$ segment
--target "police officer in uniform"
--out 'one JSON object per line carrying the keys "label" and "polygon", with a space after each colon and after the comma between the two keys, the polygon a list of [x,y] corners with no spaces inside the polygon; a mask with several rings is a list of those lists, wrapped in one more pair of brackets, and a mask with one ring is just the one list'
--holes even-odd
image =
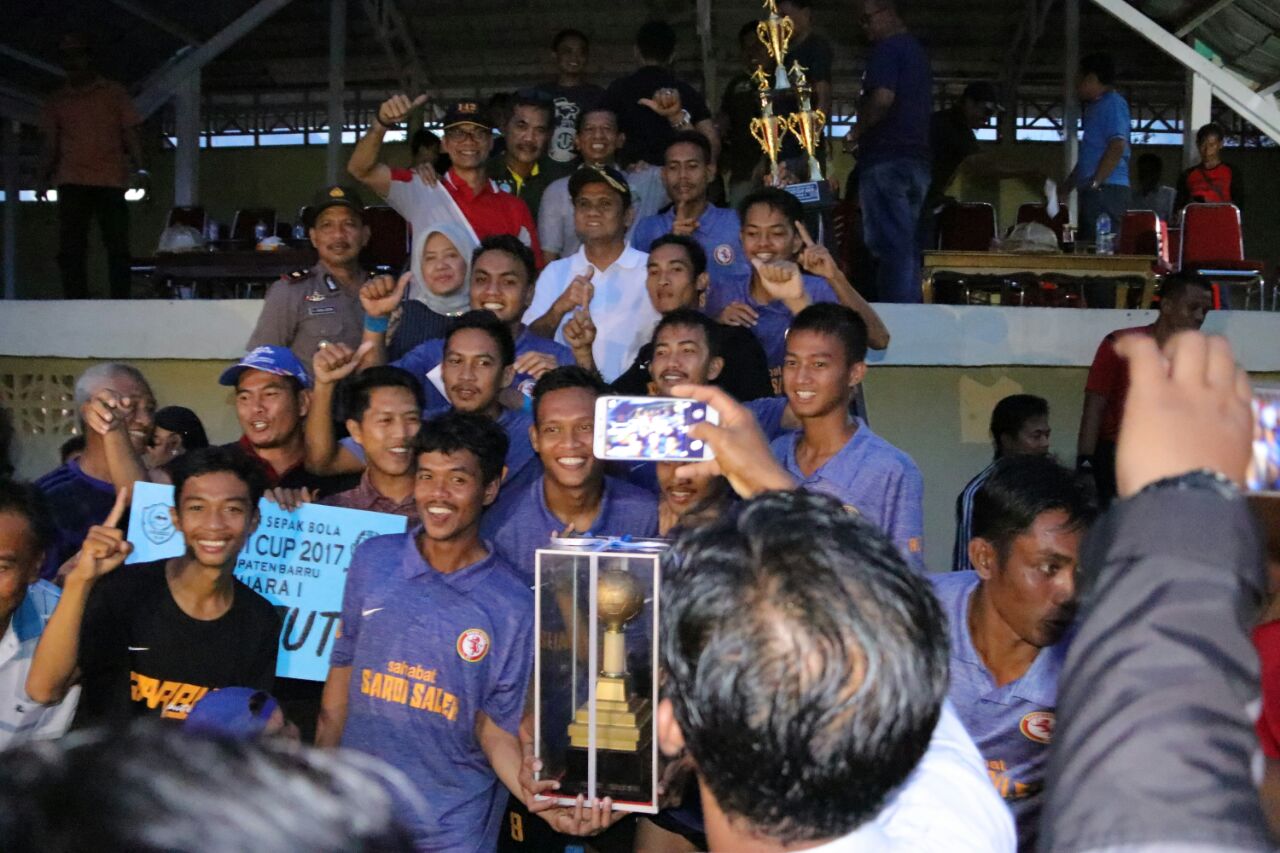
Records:
{"label": "police officer in uniform", "polygon": [[288,346],[302,364],[309,364],[321,344],[341,342],[355,349],[362,340],[363,314],[358,292],[368,277],[359,262],[359,254],[369,240],[370,232],[363,219],[364,208],[358,195],[349,187],[336,185],[321,190],[305,213],[309,237],[318,254],[318,262],[310,268],[293,272],[273,284],[268,290],[258,322],[247,344],[248,350],[267,345]]}

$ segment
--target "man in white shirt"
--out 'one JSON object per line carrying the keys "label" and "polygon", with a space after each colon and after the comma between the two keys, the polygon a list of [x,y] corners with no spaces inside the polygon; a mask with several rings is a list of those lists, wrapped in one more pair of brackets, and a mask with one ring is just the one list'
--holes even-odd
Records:
{"label": "man in white shirt", "polygon": [[[845,512],[835,499],[802,491],[774,491],[749,499],[741,512],[680,535],[664,558],[660,655],[666,678],[657,714],[660,746],[669,757],[686,750],[698,776],[709,848],[714,851],[930,851],[1012,851],[1017,847],[1012,817],[991,784],[979,753],[946,700],[948,641],[944,618],[926,580],[907,566],[893,544],[874,526]],[[717,389],[685,386],[674,393],[695,396],[721,411],[721,426],[694,428],[715,450],[720,468],[744,497],[760,488],[787,488],[787,475],[776,467],[749,461],[768,457],[748,412]]]}
{"label": "man in white shirt", "polygon": [[0,750],[31,739],[59,737],[67,730],[75,711],[79,695],[78,685],[59,703],[47,706],[36,703],[25,692],[25,682],[37,644],[60,595],[58,587],[38,577],[45,550],[53,542],[53,528],[41,492],[28,484],[0,480],[0,645]]}
{"label": "man in white shirt", "polygon": [[569,190],[574,207],[575,227],[583,245],[576,253],[548,264],[539,276],[533,300],[523,319],[534,333],[574,347],[594,336],[591,346],[595,363],[607,383],[629,368],[641,346],[648,341],[659,318],[646,290],[647,254],[627,245],[626,234],[632,216],[631,195],[625,176],[612,167],[582,167],[570,177]]}

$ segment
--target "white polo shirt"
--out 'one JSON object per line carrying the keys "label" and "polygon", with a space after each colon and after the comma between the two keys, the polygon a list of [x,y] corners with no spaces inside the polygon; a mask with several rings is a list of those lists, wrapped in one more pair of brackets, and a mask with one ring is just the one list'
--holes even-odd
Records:
{"label": "white polo shirt", "polygon": [[29,587],[26,597],[13,614],[9,625],[0,641],[0,750],[33,739],[60,737],[68,729],[78,704],[80,686],[74,686],[60,704],[45,706],[34,702],[26,694],[25,683],[40,636],[60,597],[60,590],[48,581],[41,580]]}
{"label": "white polo shirt", "polygon": [[[532,304],[523,317],[526,325],[543,316],[575,277],[594,270],[591,280],[595,289],[589,310],[598,333],[592,350],[596,365],[606,382],[612,382],[631,365],[642,345],[648,342],[660,316],[650,302],[646,287],[648,254],[627,246],[617,260],[605,270],[595,269],[586,257],[585,248],[579,248],[575,254],[552,262],[545,267],[538,278]],[[555,335],[556,342],[564,343],[563,326],[573,315],[567,313]]]}

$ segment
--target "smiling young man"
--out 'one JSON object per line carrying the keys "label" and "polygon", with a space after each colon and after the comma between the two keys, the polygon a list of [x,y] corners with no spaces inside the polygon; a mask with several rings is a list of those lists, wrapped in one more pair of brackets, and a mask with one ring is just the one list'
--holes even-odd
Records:
{"label": "smiling young man", "polygon": [[581,167],[571,176],[569,188],[575,211],[575,227],[583,245],[575,255],[550,263],[540,275],[532,303],[524,316],[532,331],[567,344],[566,325],[575,320],[591,319],[596,331],[592,348],[595,363],[604,379],[609,382],[625,370],[648,337],[658,318],[645,290],[645,254],[627,244],[625,237],[631,214],[631,194],[624,175],[608,166],[599,168]]}
{"label": "smiling young man", "polygon": [[815,244],[802,227],[803,209],[796,197],[781,189],[768,187],[749,194],[739,206],[741,244],[752,268],[745,273],[723,277],[709,288],[704,311],[722,323],[749,328],[764,348],[776,383],[783,358],[786,332],[794,316],[810,304],[826,302],[845,304],[861,316],[869,331],[868,345],[877,350],[888,346],[889,333],[874,310],[849,284],[827,249]]}
{"label": "smiling young man", "polygon": [[623,481],[605,475],[604,466],[593,454],[595,399],[607,390],[596,376],[579,367],[562,367],[547,373],[534,388],[533,423],[529,431],[530,441],[542,464],[542,476],[524,479],[505,490],[484,519],[483,532],[529,584],[533,580],[535,550],[547,546],[551,537],[567,533],[578,536],[656,536],[657,512],[653,494]]}
{"label": "smiling young man", "polygon": [[326,343],[339,342],[355,347],[360,342],[363,318],[359,297],[360,288],[367,277],[358,256],[370,239],[370,232],[363,220],[363,206],[353,188],[334,185],[320,191],[307,209],[308,236],[320,260],[312,267],[283,277],[269,288],[255,328],[246,346],[249,350],[265,345],[288,346],[302,364],[309,363],[316,350]]}
{"label": "smiling young man", "polygon": [[[493,546],[480,537],[481,515],[498,494],[507,439],[491,420],[473,414],[451,413],[426,422],[414,443],[417,471],[414,495],[421,525],[406,533],[373,538],[356,549],[348,574],[342,605],[342,633],[334,643],[317,741],[324,746],[340,745],[379,757],[402,771],[431,807],[430,821],[418,811],[405,809],[417,849],[475,851],[494,849],[508,788],[519,795],[520,746],[517,739],[533,657],[533,605],[531,593]],[[392,796],[404,800],[404,789],[393,788]]]}
{"label": "smiling young man", "polygon": [[1015,815],[1021,850],[1035,849],[1044,776],[1054,728],[1058,680],[1069,648],[1069,632],[1076,610],[1076,573],[1081,543],[1094,511],[1073,473],[1044,455],[1021,455],[1000,459],[975,498],[973,537],[967,546],[975,570],[931,575],[935,591],[947,615],[951,634],[950,699],[988,766],[992,781]]}
{"label": "smiling young man", "polygon": [[825,303],[808,307],[797,316],[786,336],[782,380],[790,410],[799,420],[802,430],[776,438],[770,445],[774,455],[802,487],[835,496],[844,506],[883,530],[899,549],[907,563],[923,572],[923,478],[910,456],[872,432],[867,423],[850,413],[850,402],[866,374],[867,328],[861,317],[847,307]]}
{"label": "smiling young man", "polygon": [[[411,445],[421,423],[423,404],[420,384],[405,371],[392,367],[380,366],[356,374],[343,389],[346,426],[350,437],[363,451],[365,467],[359,486],[330,496],[322,501],[325,505],[416,517],[413,499],[414,469]],[[318,352],[314,362],[316,379],[311,410],[307,419],[307,438],[316,427],[328,422],[332,433],[334,387],[341,378],[341,368],[332,371],[323,360],[328,349]]]}
{"label": "smiling young man", "polygon": [[749,275],[751,268],[740,239],[740,223],[736,211],[712,205],[708,197],[709,187],[716,177],[716,165],[711,159],[711,145],[704,134],[690,130],[677,133],[665,148],[662,179],[672,206],[664,211],[637,221],[631,237],[632,246],[646,252],[655,239],[666,234],[690,236],[700,244],[709,260],[708,271],[712,287],[723,278]]}
{"label": "smiling young man", "polygon": [[[652,307],[664,317],[674,311],[700,311],[708,289],[707,258],[701,245],[691,237],[666,233],[651,242],[646,268],[646,285]],[[761,344],[747,328],[713,322],[719,357],[723,360],[723,369],[716,375],[696,382],[714,382],[742,402],[771,395],[773,391],[765,354]],[[641,348],[631,366],[611,384],[618,394],[643,395],[650,393],[654,379],[654,342],[650,341]]]}
{"label": "smiling young man", "polygon": [[265,484],[256,465],[227,448],[208,448],[183,455],[172,467],[176,508],[171,510],[171,521],[186,545],[183,556],[118,569],[133,549],[117,526],[126,506],[128,494],[122,492],[104,523],[91,529],[66,581],[62,595],[37,648],[26,684],[30,698],[47,705],[61,700],[77,681],[83,686],[75,725],[126,722],[137,715],[182,720],[208,691],[235,685],[270,691],[274,681],[281,620],[269,602],[233,577],[238,554],[258,523],[257,505]]}

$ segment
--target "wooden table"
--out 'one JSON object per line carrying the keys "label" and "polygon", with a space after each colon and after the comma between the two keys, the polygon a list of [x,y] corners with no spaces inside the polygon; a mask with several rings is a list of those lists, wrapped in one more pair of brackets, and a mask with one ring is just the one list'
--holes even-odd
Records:
{"label": "wooden table", "polygon": [[283,248],[273,251],[259,251],[251,249],[236,249],[224,251],[199,251],[168,253],[158,253],[154,257],[134,259],[132,266],[134,272],[147,275],[159,282],[188,283],[221,282],[242,283],[271,282],[293,271],[311,266],[316,262],[316,251],[308,246]]}
{"label": "wooden table", "polygon": [[[1028,273],[1044,275],[1052,274],[1082,278],[1141,278],[1144,282],[1141,307],[1150,308],[1155,290],[1156,278],[1152,268],[1153,259],[1149,256],[1046,253],[1022,253],[966,251],[924,251],[923,256],[923,276],[922,289],[925,303],[932,303],[933,277],[940,272],[994,276]],[[1127,304],[1128,285],[1116,287],[1115,308],[1125,308]]]}

